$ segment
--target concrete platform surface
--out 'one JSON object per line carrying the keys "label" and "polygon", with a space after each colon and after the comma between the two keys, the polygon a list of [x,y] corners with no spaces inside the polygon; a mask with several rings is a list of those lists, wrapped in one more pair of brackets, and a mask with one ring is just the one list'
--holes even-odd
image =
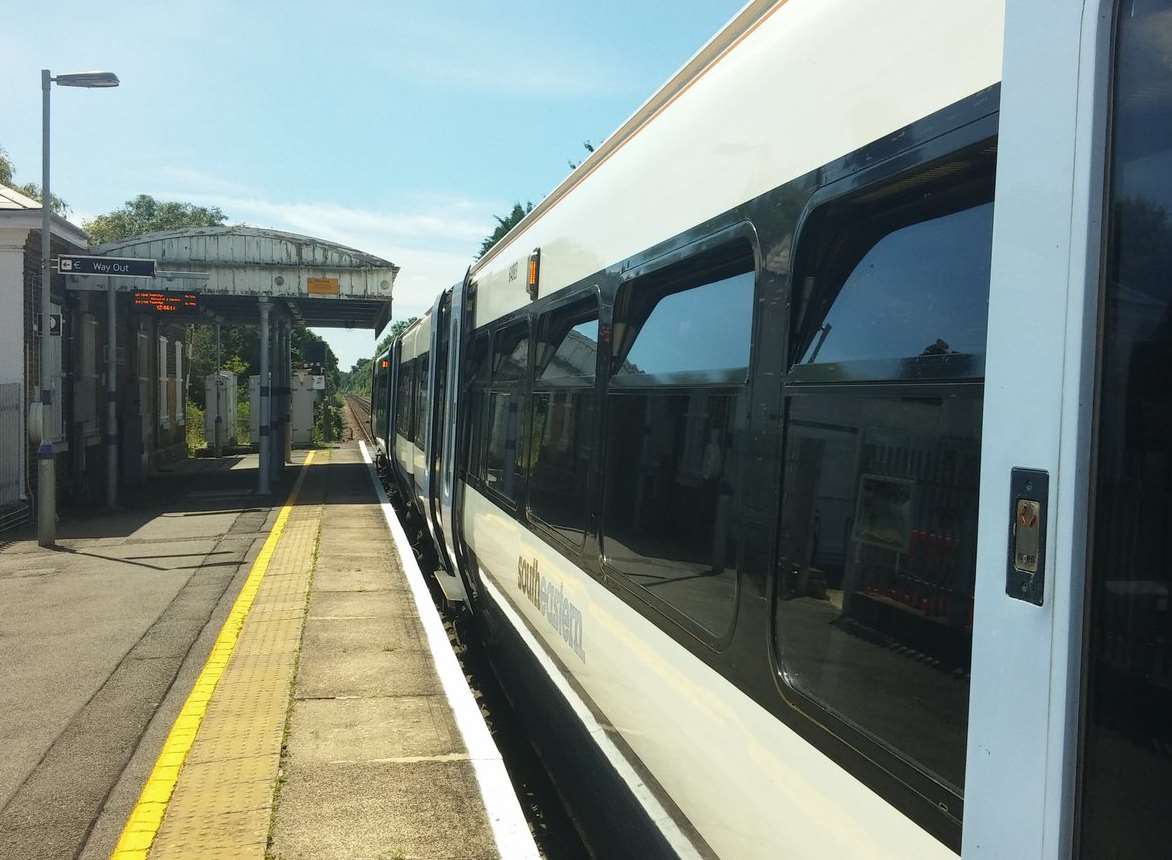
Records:
{"label": "concrete platform surface", "polygon": [[134,769],[136,750],[152,744],[152,723],[170,720],[192,667],[207,658],[207,630],[216,626],[224,603],[230,600],[267,530],[271,507],[253,496],[254,466],[246,457],[193,461],[137,490],[120,512],[65,511],[60,524],[57,549],[38,548],[30,533],[9,535],[0,552],[0,729],[0,858],[46,858],[108,856],[113,841],[103,815],[117,806],[116,788]]}
{"label": "concrete platform surface", "polygon": [[395,549],[401,532],[358,446],[318,450],[300,471],[289,502],[268,517],[272,530],[258,551],[207,653],[151,746],[155,759],[138,764],[135,784],[125,779],[110,798],[124,820],[113,855],[118,860],[230,857],[235,858],[536,858],[537,852],[503,764],[464,679],[409,548]]}

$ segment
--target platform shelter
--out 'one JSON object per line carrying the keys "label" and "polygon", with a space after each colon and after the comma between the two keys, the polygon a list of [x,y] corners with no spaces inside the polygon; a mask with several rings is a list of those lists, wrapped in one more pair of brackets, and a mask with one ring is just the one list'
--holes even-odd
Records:
{"label": "platform shelter", "polygon": [[[390,319],[394,281],[399,268],[385,259],[324,240],[280,231],[241,226],[221,226],[152,233],[100,245],[87,253],[105,257],[155,260],[155,277],[65,275],[66,289],[77,298],[81,320],[105,316],[105,369],[107,500],[115,502],[119,477],[130,478],[185,450],[183,347],[186,325],[211,322],[220,325],[256,325],[259,329],[259,451],[258,493],[267,494],[272,480],[291,458],[290,388],[292,328],[299,326],[360,328],[380,332]],[[97,341],[91,345],[92,361],[97,362]]]}

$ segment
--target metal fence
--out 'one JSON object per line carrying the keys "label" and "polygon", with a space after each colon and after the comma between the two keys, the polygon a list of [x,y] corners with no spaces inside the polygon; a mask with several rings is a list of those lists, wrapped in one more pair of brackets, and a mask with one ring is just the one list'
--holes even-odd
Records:
{"label": "metal fence", "polygon": [[26,445],[22,431],[22,419],[24,404],[23,387],[20,382],[0,384],[0,508],[17,503],[21,500],[23,477],[23,456]]}

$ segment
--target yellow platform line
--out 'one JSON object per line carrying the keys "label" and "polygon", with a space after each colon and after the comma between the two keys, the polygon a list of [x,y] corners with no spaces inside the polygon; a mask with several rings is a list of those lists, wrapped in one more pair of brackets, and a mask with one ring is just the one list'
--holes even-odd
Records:
{"label": "yellow platform line", "polygon": [[110,860],[145,860],[158,833],[182,767],[189,753],[217,685],[236,647],[240,633],[298,497],[308,468],[315,452],[309,452],[289,497],[279,513],[271,531],[252,565],[249,573],[211,649],[209,656],[166,739],[152,771],[126,823]]}

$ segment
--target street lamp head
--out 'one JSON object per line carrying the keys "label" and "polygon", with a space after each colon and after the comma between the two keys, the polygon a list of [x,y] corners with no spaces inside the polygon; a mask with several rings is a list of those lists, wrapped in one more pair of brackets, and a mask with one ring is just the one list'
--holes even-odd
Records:
{"label": "street lamp head", "polygon": [[119,80],[115,73],[99,71],[77,73],[54,76],[53,80],[60,86],[82,87],[89,88],[106,88],[119,86]]}

